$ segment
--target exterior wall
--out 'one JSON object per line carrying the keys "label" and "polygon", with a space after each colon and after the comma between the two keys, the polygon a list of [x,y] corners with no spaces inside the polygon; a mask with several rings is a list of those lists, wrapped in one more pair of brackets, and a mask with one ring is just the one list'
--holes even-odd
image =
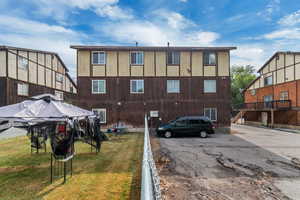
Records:
{"label": "exterior wall", "polygon": [[179,65],[167,65],[167,55],[166,51],[144,51],[144,65],[130,65],[130,51],[121,50],[119,51],[104,51],[106,54],[106,64],[92,64],[91,57],[93,51],[85,50],[78,50],[77,53],[78,58],[77,73],[78,77],[123,77],[132,76],[155,77],[166,77],[164,76],[175,77],[206,76],[206,77],[217,76],[230,76],[229,51],[217,51],[216,66],[203,66],[203,51],[180,51],[180,61]]}
{"label": "exterior wall", "polygon": [[0,51],[0,77],[6,77],[7,73],[6,72],[7,68],[6,70],[7,66],[6,51],[2,50],[4,51]]}
{"label": "exterior wall", "polygon": [[6,105],[7,105],[7,93],[6,95],[7,86],[6,88],[7,84],[6,77],[0,77],[0,89],[1,87],[0,94],[0,107]]}
{"label": "exterior wall", "polygon": [[[6,96],[7,94],[7,102],[6,102],[2,105],[1,104],[1,102],[3,102],[2,98],[0,96],[0,104],[1,106],[10,104],[13,104],[18,103],[27,99],[28,99],[28,97],[42,94],[46,93],[55,94],[55,89],[47,87],[29,83],[29,95],[27,96],[21,96],[17,94],[17,87],[18,83],[22,83],[24,82],[13,79],[9,78],[5,78],[6,85],[7,87]],[[64,93],[64,101],[71,103],[76,103],[77,98],[76,95],[77,94],[68,93]],[[0,86],[2,89],[2,84],[4,84],[0,79]]]}
{"label": "exterior wall", "polygon": [[[179,116],[190,115],[203,115],[203,111],[204,107],[216,107],[218,120],[217,121],[218,126],[229,127],[230,125],[230,115],[231,109],[230,105],[231,101],[230,92],[230,78],[212,77],[208,79],[217,79],[217,92],[212,94],[205,94],[203,91],[203,81],[208,78],[200,77],[184,77],[180,78],[180,94],[175,94],[167,93],[166,85],[168,78],[166,77],[143,77],[145,88],[144,94],[130,94],[130,81],[131,77],[107,77],[103,78],[83,77],[78,77],[78,88],[79,92],[78,105],[83,108],[91,110],[93,108],[107,108],[107,125],[109,126],[119,121],[136,127],[143,126],[143,117],[145,113],[154,110],[159,111],[159,117],[161,117],[164,123]],[[91,83],[93,79],[102,79],[106,80],[106,94],[91,94]],[[121,102],[121,106],[118,106],[118,102]]]}

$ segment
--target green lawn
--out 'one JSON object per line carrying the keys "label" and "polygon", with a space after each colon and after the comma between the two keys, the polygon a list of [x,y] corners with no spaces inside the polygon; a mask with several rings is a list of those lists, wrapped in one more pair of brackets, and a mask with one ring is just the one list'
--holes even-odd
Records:
{"label": "green lawn", "polygon": [[[19,137],[0,141],[0,200],[31,199],[51,199],[55,200],[68,199],[110,199],[139,199],[140,195],[140,181],[143,138],[143,134],[139,133],[133,133],[131,134],[125,134],[121,136],[111,136],[109,141],[103,142],[99,155],[90,152],[90,146],[81,142],[77,142],[75,146],[76,154],[73,163],[73,177],[67,179],[66,184],[62,184],[62,179],[56,180],[50,185],[50,153],[30,154],[29,138],[25,137]],[[50,150],[50,145],[48,144],[46,149]]]}

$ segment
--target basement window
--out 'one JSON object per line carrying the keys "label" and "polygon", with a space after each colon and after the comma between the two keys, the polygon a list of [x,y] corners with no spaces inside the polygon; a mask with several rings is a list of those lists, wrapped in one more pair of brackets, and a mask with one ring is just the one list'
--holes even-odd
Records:
{"label": "basement window", "polygon": [[212,121],[217,121],[217,108],[204,108],[204,116],[211,120]]}
{"label": "basement window", "polygon": [[17,88],[17,94],[21,96],[28,96],[29,91],[29,87],[28,84],[22,83],[18,83]]}
{"label": "basement window", "polygon": [[95,108],[91,110],[95,113],[93,114],[97,115],[100,119],[100,123],[101,123],[105,124],[106,122],[106,109],[104,108]]}
{"label": "basement window", "polygon": [[55,96],[60,100],[64,100],[64,93],[61,91],[55,91]]}

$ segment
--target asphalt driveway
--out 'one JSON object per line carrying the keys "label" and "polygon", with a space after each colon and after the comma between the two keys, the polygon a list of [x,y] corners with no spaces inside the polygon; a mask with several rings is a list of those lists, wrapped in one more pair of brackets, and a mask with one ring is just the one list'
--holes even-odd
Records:
{"label": "asphalt driveway", "polygon": [[165,199],[197,199],[230,200],[234,199],[238,200],[274,199],[299,199],[300,195],[299,191],[300,179],[300,134],[291,133],[275,130],[245,126],[232,125],[232,134],[224,134],[218,133],[207,139],[203,139],[195,137],[185,138],[170,138],[172,139],[159,138],[160,148],[160,154],[156,154],[158,158],[161,180],[162,192]]}

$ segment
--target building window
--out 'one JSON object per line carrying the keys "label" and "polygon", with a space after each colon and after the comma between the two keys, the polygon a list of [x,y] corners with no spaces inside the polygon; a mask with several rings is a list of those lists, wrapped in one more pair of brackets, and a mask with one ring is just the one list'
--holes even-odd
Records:
{"label": "building window", "polygon": [[284,92],[280,92],[280,100],[288,100],[289,99],[288,95],[288,91],[282,91]]}
{"label": "building window", "polygon": [[18,95],[23,96],[28,96],[29,91],[29,87],[28,84],[20,83],[18,83],[17,88],[18,86],[17,91]]}
{"label": "building window", "polygon": [[257,90],[253,89],[251,90],[250,91],[251,95],[254,96],[256,95],[256,91]]}
{"label": "building window", "polygon": [[59,73],[56,73],[56,80],[57,82],[61,82],[62,84],[63,80],[63,75]]}
{"label": "building window", "polygon": [[131,80],[130,85],[130,89],[131,93],[144,93],[144,80]]}
{"label": "building window", "polygon": [[70,86],[70,92],[73,93],[74,91],[73,86]]}
{"label": "building window", "polygon": [[19,68],[24,70],[28,70],[28,60],[25,58],[19,56],[18,59],[18,66]]}
{"label": "building window", "polygon": [[55,95],[58,99],[59,100],[64,100],[64,93],[61,91],[55,91]]}
{"label": "building window", "polygon": [[105,52],[92,52],[92,64],[106,64],[106,56]]}
{"label": "building window", "polygon": [[142,52],[131,52],[131,57],[130,55],[131,60],[131,64],[134,65],[143,65],[144,63],[144,53]]}
{"label": "building window", "polygon": [[271,76],[264,78],[264,86],[268,86],[273,84],[272,76]]}
{"label": "building window", "polygon": [[204,116],[211,120],[212,121],[217,121],[217,108],[204,108]]}
{"label": "building window", "polygon": [[216,80],[204,80],[204,93],[216,93]]}
{"label": "building window", "polygon": [[92,80],[92,93],[95,94],[102,94],[106,93],[106,80]]}
{"label": "building window", "polygon": [[96,116],[97,115],[100,119],[100,123],[106,123],[106,109],[104,108],[94,108],[96,109],[92,109],[92,110]]}
{"label": "building window", "polygon": [[167,80],[167,92],[170,93],[179,93],[180,91],[180,81],[178,80]]}
{"label": "building window", "polygon": [[216,53],[214,52],[204,52],[204,65],[216,65]]}
{"label": "building window", "polygon": [[180,52],[176,51],[170,51],[169,53],[168,51],[167,60],[167,64],[172,65],[179,65],[180,63]]}

